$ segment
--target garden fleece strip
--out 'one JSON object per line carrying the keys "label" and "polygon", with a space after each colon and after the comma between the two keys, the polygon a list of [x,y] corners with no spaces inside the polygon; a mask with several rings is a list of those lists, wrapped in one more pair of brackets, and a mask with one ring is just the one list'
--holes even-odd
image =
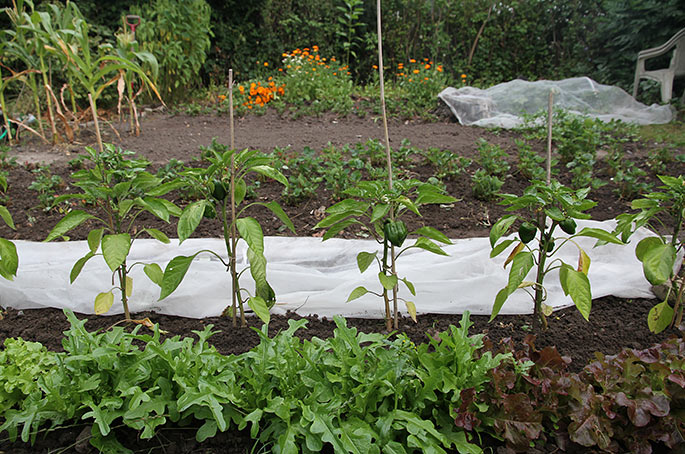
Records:
{"label": "garden fleece strip", "polygon": [[[292,311],[305,315],[383,318],[382,298],[369,294],[347,304],[346,300],[351,291],[360,285],[380,291],[376,274],[370,269],[360,275],[355,257],[359,251],[380,251],[380,245],[370,240],[332,239],[324,242],[314,237],[265,237],[265,253],[268,263],[268,278],[278,299],[272,313]],[[492,260],[489,255],[491,249],[488,238],[457,239],[443,249],[451,255],[443,257],[418,249],[410,249],[398,264],[398,274],[413,282],[416,288],[415,298],[401,283],[400,296],[414,302],[418,313],[459,314],[467,310],[474,314],[490,314],[495,295],[506,283],[510,269],[503,269],[506,253]],[[15,241],[19,256],[19,270],[14,281],[0,281],[0,305],[20,309],[52,307],[67,308],[79,313],[92,314],[95,295],[111,288],[111,272],[103,260],[91,260],[85,266],[79,279],[69,285],[69,273],[74,263],[89,250],[86,241],[54,243]],[[181,285],[166,300],[158,301],[160,290],[145,276],[141,265],[132,270],[133,290],[130,302],[132,312],[151,311],[171,315],[199,318],[218,316],[230,302],[229,276],[218,259],[205,253],[196,257]],[[629,245],[606,245],[592,248],[596,240],[589,238],[577,239],[592,261],[589,274],[594,298],[611,295],[623,298],[653,298],[650,285],[644,277],[641,264],[635,257],[635,244],[652,233],[642,228],[631,239]],[[180,247],[176,239],[166,246],[154,240],[136,239],[127,262],[155,262],[163,268],[176,255],[191,255],[201,249],[210,249],[225,256],[222,239],[187,239]],[[532,313],[532,299],[522,290],[517,290],[504,305],[501,314]],[[557,309],[573,305],[571,299],[563,294],[557,278],[546,279],[548,295],[547,304]],[[574,245],[567,243],[560,252],[567,263],[575,263],[579,253]],[[579,229],[587,226],[612,230],[616,221],[578,221]],[[244,241],[239,249],[239,269],[246,264]],[[243,285],[250,289],[251,280],[246,272]],[[120,305],[115,304],[110,312],[122,312]],[[534,279],[532,270],[527,280]]]}

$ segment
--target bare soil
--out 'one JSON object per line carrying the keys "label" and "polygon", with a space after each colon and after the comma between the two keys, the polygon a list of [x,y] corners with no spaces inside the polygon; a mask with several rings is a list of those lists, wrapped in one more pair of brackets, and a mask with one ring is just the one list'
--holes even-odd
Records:
{"label": "bare soil", "polygon": [[[589,323],[573,308],[557,311],[550,319],[550,328],[538,336],[537,344],[542,347],[552,345],[573,360],[571,368],[578,371],[599,352],[615,355],[621,348],[644,348],[678,333],[674,328],[655,336],[647,330],[646,315],[657,300],[605,297],[594,301]],[[307,147],[320,151],[329,143],[336,145],[350,144],[383,137],[382,124],[377,118],[339,117],[329,114],[316,118],[289,120],[270,112],[263,116],[250,116],[239,119],[236,126],[236,147],[255,148],[268,152],[279,146],[296,153]],[[94,146],[94,133],[89,129],[81,132],[78,143],[51,147],[29,140],[10,151],[20,165],[9,168],[8,206],[14,217],[17,230],[0,227],[0,237],[42,241],[62,216],[55,210],[45,212],[37,207],[36,193],[27,188],[35,176],[31,171],[40,163],[49,163],[53,174],[61,175],[66,183],[63,193],[71,192],[69,175],[73,172],[68,163],[87,145]],[[142,122],[143,133],[137,138],[104,126],[105,138],[150,160],[155,170],[173,158],[189,163],[199,155],[199,146],[208,146],[214,136],[222,143],[229,143],[228,117],[175,115],[152,112]],[[392,120],[389,126],[392,146],[398,146],[402,139],[408,139],[413,147],[423,149],[434,147],[472,158],[477,155],[475,140],[482,137],[508,151],[513,174],[506,179],[502,192],[520,193],[528,183],[516,171],[517,149],[513,141],[519,134],[507,131],[496,132],[461,126],[448,120],[431,122]],[[410,219],[410,228],[423,224],[438,228],[452,238],[487,236],[491,226],[504,212],[501,206],[476,200],[471,193],[470,176],[464,175],[459,181],[447,181],[447,192],[462,200],[449,207],[431,207],[423,210],[423,218]],[[234,433],[224,434],[201,445],[194,442],[194,430],[164,430],[157,439],[142,443],[134,433],[122,433],[119,438],[137,452],[192,453],[251,452],[252,443],[246,434]],[[51,309],[19,311],[6,307],[0,319],[0,342],[11,336],[40,342],[57,352],[61,350],[61,334],[68,326],[61,311]],[[221,332],[209,340],[221,352],[227,354],[245,352],[257,344],[258,336],[251,329],[233,328],[228,320],[220,318],[198,320],[144,313],[135,318],[150,317],[171,334],[186,335],[211,323]],[[34,448],[0,440],[0,453],[48,453],[61,446],[66,454],[94,452],[90,445],[72,444],[84,427],[80,426],[42,438]],[[494,342],[509,336],[520,342],[533,326],[532,316],[500,316],[490,324],[485,317],[473,317],[473,333],[485,332]],[[312,236],[322,210],[333,203],[328,192],[322,189],[312,198],[296,205],[284,204],[284,208],[295,224],[298,236]],[[417,342],[424,342],[426,337],[459,322],[461,316],[431,315],[419,316],[418,323],[403,319],[399,328]],[[594,220],[610,219],[629,209],[629,201],[617,197],[611,182],[588,196],[599,203],[591,212]],[[631,159],[648,173],[647,181],[658,182],[645,163],[649,152],[656,144],[629,142],[624,145]],[[334,324],[325,318],[309,317],[308,330],[299,332],[306,338],[332,336]],[[283,235],[279,223],[269,214],[257,210],[253,214],[262,224],[266,235]],[[383,320],[352,319],[347,323],[365,331],[383,331]],[[91,330],[107,328],[117,321],[116,317],[81,316],[90,319],[86,326]],[[426,163],[417,161],[410,174],[425,181],[436,170]],[[278,185],[263,184],[258,196],[279,201],[281,189]],[[274,316],[269,331],[274,334],[287,326],[288,317]],[[200,229],[196,235],[220,236],[220,225]],[[72,239],[86,239],[88,225],[70,235]],[[684,164],[676,163],[668,170],[671,175],[681,175]],[[175,238],[175,226],[155,224],[159,228]],[[595,174],[608,181],[604,167],[600,161]],[[360,231],[348,230],[344,235],[355,238]],[[539,142],[533,148],[542,154],[545,145]],[[561,182],[568,182],[568,175],[560,175]],[[467,169],[471,174],[477,166],[473,165]]]}

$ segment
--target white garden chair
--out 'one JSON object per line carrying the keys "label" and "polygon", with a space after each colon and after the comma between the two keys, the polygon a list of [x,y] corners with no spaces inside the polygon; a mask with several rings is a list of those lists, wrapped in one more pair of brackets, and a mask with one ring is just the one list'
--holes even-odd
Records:
{"label": "white garden chair", "polygon": [[[685,76],[685,27],[677,33],[666,43],[658,47],[640,51],[638,57],[633,88],[633,98],[637,96],[639,85],[639,81],[644,78],[653,80],[661,84],[661,97],[663,103],[668,103],[672,97],[673,82],[675,77],[681,76]],[[666,54],[674,49],[673,54],[668,68],[656,70],[645,70],[645,60]]]}

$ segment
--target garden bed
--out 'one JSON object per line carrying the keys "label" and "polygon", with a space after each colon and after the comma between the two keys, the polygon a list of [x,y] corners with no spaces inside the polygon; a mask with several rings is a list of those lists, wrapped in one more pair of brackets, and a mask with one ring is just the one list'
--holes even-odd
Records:
{"label": "garden bed", "polygon": [[[389,127],[394,150],[405,150],[398,174],[426,181],[444,169],[429,160],[423,152],[431,148],[448,151],[473,161],[457,175],[442,178],[447,193],[461,200],[447,206],[422,208],[423,218],[411,217],[408,222],[410,230],[424,224],[437,228],[451,238],[487,237],[492,224],[506,212],[493,201],[478,200],[472,190],[472,176],[479,167],[480,152],[478,138],[502,149],[511,168],[503,178],[502,192],[520,193],[529,183],[517,166],[519,145],[514,140],[522,138],[522,132],[494,131],[464,127],[448,121],[429,123],[394,120]],[[589,323],[573,307],[555,312],[550,318],[550,329],[539,335],[536,343],[539,347],[556,346],[562,355],[572,358],[571,370],[578,371],[593,358],[596,351],[614,355],[623,347],[642,349],[678,333],[671,328],[656,336],[649,332],[646,320],[648,311],[658,301],[605,297],[594,301]],[[292,121],[269,111],[265,116],[244,116],[237,124],[237,147],[252,147],[268,153],[279,147],[287,176],[295,169],[287,167],[288,160],[308,155],[305,146],[313,151],[310,161],[298,162],[303,166],[323,166],[316,156],[325,156],[329,141],[339,151],[345,146],[382,138],[381,123],[368,118],[325,116]],[[47,211],[38,206],[37,192],[27,188],[35,179],[41,162],[50,164],[49,174],[60,176],[64,183],[54,189],[59,194],[74,191],[69,177],[75,164],[71,162],[85,145],[93,145],[93,137],[86,131],[78,145],[47,147],[31,141],[10,151],[19,164],[7,167],[9,185],[7,206],[13,214],[17,230],[13,231],[3,226],[0,235],[5,238],[42,241],[62,216],[59,206]],[[200,156],[199,146],[208,146],[213,136],[228,144],[228,123],[226,117],[170,115],[156,113],[143,120],[143,134],[138,138],[121,133],[121,146],[151,161],[154,169],[162,168],[173,158],[194,166],[193,158]],[[298,236],[319,236],[321,231],[313,228],[339,195],[321,179],[317,188],[304,195],[282,194],[282,186],[260,181],[253,197],[279,201],[295,225]],[[18,311],[8,308],[0,322],[0,341],[13,336],[40,342],[50,349],[61,351],[61,337],[68,324],[60,311],[48,309]],[[225,317],[196,320],[145,313],[134,318],[149,317],[172,335],[187,335],[210,324],[221,331],[209,340],[223,354],[244,352],[257,345],[259,338],[253,330],[233,328]],[[590,192],[589,198],[599,203],[590,213],[595,220],[611,219],[628,210],[631,198],[625,196],[625,189],[610,178],[612,149],[599,146],[593,176],[607,183]],[[253,443],[246,434],[229,434],[199,447],[194,444],[194,431],[180,431],[142,444],[130,433],[131,449],[158,449],[163,452],[228,452],[217,446],[220,440],[232,445],[231,452],[249,452]],[[499,316],[489,324],[486,317],[474,317],[473,333],[486,333],[494,343],[511,336],[519,344],[533,327],[533,316]],[[635,183],[658,185],[655,173],[655,158],[666,146],[634,139],[619,142],[623,158],[644,172]],[[460,321],[461,316],[419,315],[418,323],[402,318],[400,329],[416,344]],[[40,448],[23,448],[0,442],[0,452],[48,452],[56,446],[68,446],[83,428],[79,427],[63,435],[40,442]],[[308,316],[308,330],[297,332],[305,337],[330,338],[335,326],[332,321]],[[259,220],[266,235],[290,235],[267,210],[254,210],[249,213]],[[369,332],[383,332],[383,320],[352,319],[347,324]],[[78,316],[90,319],[86,326],[90,331],[111,326],[119,317]],[[673,147],[668,150],[675,159],[666,166],[668,175],[682,175],[685,164],[675,158],[685,150]],[[222,234],[219,223],[203,222],[194,236],[218,237]],[[287,327],[287,319],[292,317],[273,316],[269,329],[274,334]],[[177,236],[175,224],[158,223],[153,224],[172,238]],[[538,156],[544,153],[544,140],[531,139],[527,142]],[[90,227],[86,224],[70,233],[71,239],[85,239]],[[347,238],[364,238],[363,230],[350,228],[342,235]],[[562,170],[557,178],[570,185],[572,176]],[[76,446],[64,452],[88,452],[89,446]],[[108,141],[118,142],[116,135],[105,129]],[[176,451],[169,446],[170,440],[187,440],[177,443]],[[189,201],[172,194],[179,206]],[[251,318],[250,325],[258,327],[258,319]],[[340,155],[349,158],[349,148]],[[400,145],[405,138],[410,144]]]}

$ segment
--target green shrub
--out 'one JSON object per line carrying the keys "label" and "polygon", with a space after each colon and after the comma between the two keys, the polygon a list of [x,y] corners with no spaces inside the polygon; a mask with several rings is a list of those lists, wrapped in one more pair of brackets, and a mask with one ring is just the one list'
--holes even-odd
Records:
{"label": "green shrub", "polygon": [[135,7],[131,10],[143,18],[141,25],[136,29],[136,38],[141,44],[143,49],[152,53],[159,63],[159,81],[160,91],[164,99],[177,100],[184,98],[187,94],[186,88],[199,85],[199,72],[205,60],[210,44],[211,31],[210,18],[211,9],[205,0],[155,0],[155,2],[141,7]]}

